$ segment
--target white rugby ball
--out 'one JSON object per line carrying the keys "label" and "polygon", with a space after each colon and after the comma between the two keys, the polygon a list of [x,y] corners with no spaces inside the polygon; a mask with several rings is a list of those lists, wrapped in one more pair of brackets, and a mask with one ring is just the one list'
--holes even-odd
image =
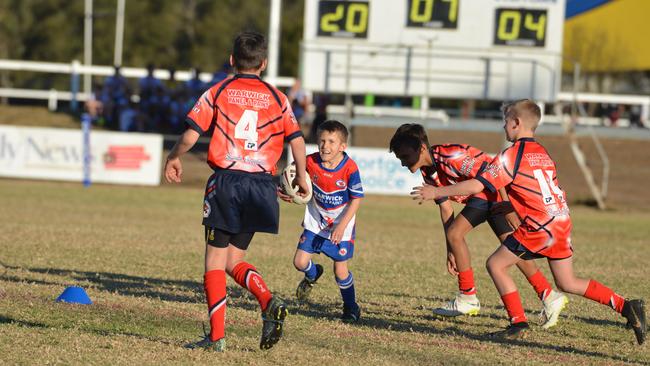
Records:
{"label": "white rugby ball", "polygon": [[299,204],[306,204],[310,201],[312,196],[311,181],[308,174],[306,176],[306,180],[309,190],[305,197],[300,196],[296,193],[300,190],[299,189],[298,185],[292,185],[293,182],[296,176],[296,166],[292,163],[285,168],[282,173],[281,178],[281,182],[282,188],[287,195],[291,196],[294,203]]}

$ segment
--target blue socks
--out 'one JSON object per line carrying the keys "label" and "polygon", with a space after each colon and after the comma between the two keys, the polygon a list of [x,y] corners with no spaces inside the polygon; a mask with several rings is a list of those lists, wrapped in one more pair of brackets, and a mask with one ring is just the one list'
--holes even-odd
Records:
{"label": "blue socks", "polygon": [[315,279],[317,274],[317,270],[316,267],[312,261],[313,260],[310,260],[306,268],[301,271],[305,273],[305,277],[309,279],[309,280],[313,280]]}
{"label": "blue socks", "polygon": [[344,307],[348,308],[352,308],[357,307],[355,295],[354,282],[353,276],[351,272],[348,272],[348,276],[346,279],[340,280],[336,277],[336,281],[339,287],[344,304]]}

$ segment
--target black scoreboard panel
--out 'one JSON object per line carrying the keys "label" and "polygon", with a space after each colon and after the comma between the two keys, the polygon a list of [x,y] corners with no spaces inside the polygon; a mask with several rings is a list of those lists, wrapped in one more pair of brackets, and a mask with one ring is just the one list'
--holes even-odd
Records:
{"label": "black scoreboard panel", "polygon": [[441,29],[456,29],[458,24],[458,10],[460,0],[407,0],[407,12],[406,27],[428,28]]}
{"label": "black scoreboard panel", "polygon": [[320,0],[318,8],[318,28],[317,35],[323,37],[363,38],[367,38],[369,14],[369,1],[340,1]]}
{"label": "black scoreboard panel", "polygon": [[534,47],[544,47],[546,38],[547,11],[538,9],[530,9],[496,8],[495,16],[494,45]]}

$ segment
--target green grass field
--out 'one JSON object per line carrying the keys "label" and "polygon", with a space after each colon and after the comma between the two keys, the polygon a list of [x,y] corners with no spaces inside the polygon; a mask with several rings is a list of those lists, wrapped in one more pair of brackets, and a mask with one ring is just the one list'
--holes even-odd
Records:
{"label": "green grass field", "polygon": [[[358,326],[339,323],[340,299],[328,258],[320,256],[315,261],[325,264],[326,273],[312,293],[312,303],[299,307],[292,296],[301,277],[291,264],[299,232],[303,206],[282,204],[280,236],[256,235],[247,259],[258,267],[272,290],[289,301],[290,311],[283,340],[267,353],[258,349],[261,321],[256,300],[230,280],[226,331],[228,351],[223,354],[183,349],[182,344],[199,339],[207,313],[202,290],[203,251],[201,219],[202,189],[187,186],[146,188],[96,185],[86,190],[80,184],[2,179],[0,185],[0,363],[5,364],[353,364],[363,365],[376,364],[650,364],[649,345],[637,346],[631,331],[624,328],[624,319],[605,306],[573,296],[558,326],[546,332],[536,325],[527,339],[510,343],[489,341],[484,334],[507,325],[506,315],[483,263],[497,244],[486,224],[468,237],[483,308],[478,317],[443,320],[434,318],[430,310],[455,294],[456,280],[446,273],[443,237],[435,205],[419,206],[406,197],[368,196],[358,215],[357,248],[351,265],[364,318]],[[649,260],[650,212],[601,212],[573,205],[575,269],[583,277],[592,276],[626,296],[650,298],[647,264]],[[87,306],[54,302],[65,286],[84,286],[95,304]],[[515,273],[529,318],[534,322],[542,305],[521,275]],[[547,264],[538,262],[548,275]]]}

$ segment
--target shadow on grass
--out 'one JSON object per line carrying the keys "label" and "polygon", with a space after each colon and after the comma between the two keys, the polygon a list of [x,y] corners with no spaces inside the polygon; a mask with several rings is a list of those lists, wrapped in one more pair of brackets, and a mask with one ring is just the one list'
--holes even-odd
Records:
{"label": "shadow on grass", "polygon": [[115,336],[115,335],[136,337],[137,338],[154,342],[157,342],[169,345],[181,345],[180,343],[171,341],[158,337],[146,336],[141,334],[129,332],[108,331],[104,329],[88,328],[84,328],[80,329],[79,327],[72,323],[68,326],[62,325],[51,326],[43,323],[22,320],[11,318],[0,314],[0,324],[14,324],[21,327],[47,329],[73,329],[77,331],[81,330],[87,332],[103,336]]}
{"label": "shadow on grass", "polygon": [[[95,290],[110,292],[125,296],[144,297],[166,301],[190,303],[205,303],[204,296],[203,283],[196,281],[154,278],[107,272],[96,272],[49,268],[33,268],[8,265],[4,263],[0,263],[6,269],[14,270],[23,273],[39,274],[58,277],[50,281],[41,279],[34,279],[27,276],[21,277],[5,273],[0,275],[0,280],[18,283],[24,282],[50,286],[67,286],[76,284],[84,287],[86,282]],[[238,286],[228,287],[229,297],[235,300],[248,297],[249,293]],[[241,307],[247,310],[258,309],[254,304],[241,301],[234,301],[237,307]]]}
{"label": "shadow on grass", "polygon": [[612,326],[619,327],[623,326],[623,324],[624,320],[618,321],[609,320],[605,319],[598,319],[590,317],[578,316],[573,316],[571,317],[582,322],[594,325],[603,326]]}
{"label": "shadow on grass", "polygon": [[[507,340],[491,338],[487,333],[477,333],[469,332],[449,323],[449,319],[443,319],[433,316],[426,316],[422,318],[431,321],[431,325],[378,317],[373,313],[362,313],[361,321],[351,326],[356,327],[387,330],[397,332],[430,334],[438,336],[452,336],[465,338],[471,340],[503,345],[511,345],[530,348],[539,351],[550,351],[599,358],[605,361],[609,360],[642,365],[650,365],[650,362],[631,360],[624,357],[580,349],[570,346],[554,345],[524,340]],[[340,309],[332,304],[306,302],[301,304],[295,303],[290,308],[291,314],[324,319],[334,321],[339,321]],[[490,315],[484,316],[497,319],[504,319],[501,317]],[[462,319],[454,319],[453,321],[467,324]],[[457,348],[462,349],[467,346],[459,343]],[[455,348],[455,343],[450,343],[450,347]],[[607,325],[607,320],[602,323]],[[614,324],[620,327],[622,324]],[[490,327],[486,325],[480,328]]]}

